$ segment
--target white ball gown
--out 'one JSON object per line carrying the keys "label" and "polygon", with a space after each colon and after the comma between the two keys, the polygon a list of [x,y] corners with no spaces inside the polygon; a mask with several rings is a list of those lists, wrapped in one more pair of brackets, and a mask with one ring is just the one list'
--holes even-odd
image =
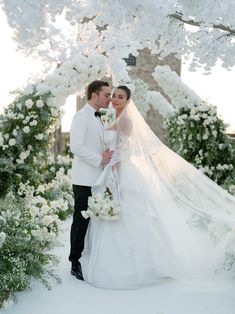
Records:
{"label": "white ball gown", "polygon": [[170,279],[188,279],[226,277],[231,277],[233,262],[226,271],[226,261],[235,251],[233,244],[235,236],[235,199],[211,180],[164,145],[151,131],[139,113],[132,101],[126,107],[117,121],[115,130],[106,130],[104,134],[105,142],[114,152],[111,162],[105,167],[103,172],[93,187],[93,191],[101,191],[108,187],[121,206],[121,214],[119,219],[115,221],[107,221],[91,218],[85,241],[85,247],[80,260],[85,281],[97,287],[113,289],[136,289],[148,285],[160,283]]}

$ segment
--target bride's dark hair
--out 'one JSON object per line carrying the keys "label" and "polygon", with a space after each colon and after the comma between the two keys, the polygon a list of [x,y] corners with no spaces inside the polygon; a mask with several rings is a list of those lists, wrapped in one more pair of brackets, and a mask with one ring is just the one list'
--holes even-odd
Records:
{"label": "bride's dark hair", "polygon": [[121,86],[116,87],[116,89],[120,89],[124,90],[127,96],[127,100],[129,100],[131,96],[131,91],[128,87],[124,85],[119,85]]}

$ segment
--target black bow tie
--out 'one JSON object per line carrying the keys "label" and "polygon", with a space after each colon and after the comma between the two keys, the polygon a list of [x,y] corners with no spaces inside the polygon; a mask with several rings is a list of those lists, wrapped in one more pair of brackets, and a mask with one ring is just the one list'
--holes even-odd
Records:
{"label": "black bow tie", "polygon": [[97,111],[93,114],[97,117],[101,117],[101,113],[98,111]]}

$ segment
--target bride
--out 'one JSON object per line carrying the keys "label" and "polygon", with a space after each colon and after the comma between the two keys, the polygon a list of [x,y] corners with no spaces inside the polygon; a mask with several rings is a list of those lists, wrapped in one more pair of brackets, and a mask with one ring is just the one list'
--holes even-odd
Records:
{"label": "bride", "polygon": [[112,98],[113,107],[116,111],[116,120],[111,128],[105,131],[105,142],[114,153],[110,162],[105,168],[92,189],[93,193],[103,191],[108,187],[114,197],[119,203],[121,210],[120,218],[115,221],[108,221],[96,219],[91,219],[85,241],[85,247],[81,260],[84,280],[98,287],[114,289],[135,289],[145,285],[154,284],[170,279],[215,278],[222,276],[230,276],[235,256],[234,242],[235,238],[235,198],[163,144],[147,125],[131,99],[131,91],[125,86],[119,86],[114,91]]}

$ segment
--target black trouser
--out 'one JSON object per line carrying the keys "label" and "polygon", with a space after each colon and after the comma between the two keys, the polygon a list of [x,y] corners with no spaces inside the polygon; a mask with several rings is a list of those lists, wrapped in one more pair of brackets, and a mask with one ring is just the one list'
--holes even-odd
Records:
{"label": "black trouser", "polygon": [[81,214],[81,211],[86,210],[87,210],[88,201],[88,197],[91,196],[91,187],[86,186],[74,185],[73,186],[74,198],[75,202],[73,218],[73,220],[71,228],[70,239],[71,248],[70,252],[69,259],[72,263],[77,263],[77,262],[81,256],[82,252],[84,248],[84,242],[87,229],[89,223],[89,219],[85,219]]}

